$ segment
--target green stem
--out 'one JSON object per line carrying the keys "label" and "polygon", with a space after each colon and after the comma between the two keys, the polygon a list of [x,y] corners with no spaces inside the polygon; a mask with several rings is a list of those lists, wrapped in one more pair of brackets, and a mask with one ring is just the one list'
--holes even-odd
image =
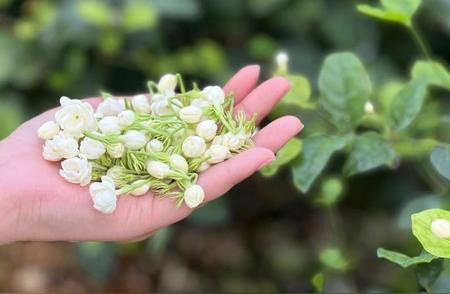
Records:
{"label": "green stem", "polygon": [[408,28],[412,35],[414,40],[415,40],[419,47],[422,52],[427,59],[431,61],[432,60],[430,52],[427,45],[425,41],[420,34],[417,28],[416,28],[412,23]]}

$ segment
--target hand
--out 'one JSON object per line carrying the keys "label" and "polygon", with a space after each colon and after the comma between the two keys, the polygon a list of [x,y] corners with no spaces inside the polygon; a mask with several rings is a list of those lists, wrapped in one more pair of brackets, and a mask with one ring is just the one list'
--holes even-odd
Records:
{"label": "hand", "polygon": [[[110,215],[102,214],[92,208],[92,201],[87,187],[82,187],[66,182],[59,174],[59,164],[46,161],[42,158],[42,141],[36,135],[37,130],[42,123],[53,119],[56,109],[52,109],[26,122],[7,138],[0,143],[0,194],[1,199],[0,208],[0,237],[1,243],[24,240],[138,240],[148,237],[157,230],[185,218],[193,211],[184,205],[177,210],[172,199],[158,199],[150,195],[137,197],[129,196],[120,196],[116,211]],[[204,189],[206,202],[215,199],[274,159],[274,153],[303,128],[301,123],[296,117],[286,116],[272,122],[257,133],[254,139],[255,147],[209,169],[200,175],[199,183]],[[280,77],[274,77],[255,88],[259,75],[259,66],[254,65],[245,67],[232,77],[224,88],[225,92],[234,92],[236,109],[242,110],[250,116],[257,112],[259,122],[270,112],[273,107],[289,89],[289,81]],[[95,106],[101,101],[98,97],[86,100]]]}

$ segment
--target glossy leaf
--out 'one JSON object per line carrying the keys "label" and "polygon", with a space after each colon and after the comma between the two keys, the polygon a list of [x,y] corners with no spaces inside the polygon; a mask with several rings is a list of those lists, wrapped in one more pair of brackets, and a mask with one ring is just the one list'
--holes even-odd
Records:
{"label": "glossy leaf", "polygon": [[430,158],[431,161],[436,170],[444,177],[449,180],[450,180],[450,145],[442,145],[434,148],[431,153]]}
{"label": "glossy leaf", "polygon": [[450,221],[450,212],[442,209],[430,209],[411,215],[412,225],[412,229],[413,233],[420,242],[426,251],[434,255],[439,257],[450,258],[450,239],[446,238],[441,238],[435,235],[431,230],[431,225],[434,220],[439,219],[444,219]]}
{"label": "glossy leaf", "polygon": [[389,120],[390,124],[394,129],[398,130],[402,130],[409,126],[413,121],[419,113],[422,108],[424,101],[426,97],[427,90],[426,85],[426,80],[422,79],[413,79],[401,89],[393,99],[390,106]]}
{"label": "glossy leaf", "polygon": [[351,175],[358,173],[363,172],[385,165],[390,166],[393,164],[395,157],[395,153],[392,148],[379,133],[373,132],[368,132],[356,137],[347,161],[344,167],[344,174]]}
{"label": "glossy leaf", "polygon": [[418,256],[412,257],[409,256],[398,252],[389,250],[382,248],[378,248],[377,253],[377,257],[386,259],[401,266],[401,267],[406,268],[412,265],[414,265],[422,263],[428,263],[434,260],[439,257],[437,257],[432,255],[427,252],[422,252],[422,254]]}
{"label": "glossy leaf", "polygon": [[318,84],[320,92],[319,103],[327,113],[332,123],[340,130],[349,130],[356,126],[360,121],[364,114],[364,105],[368,100],[371,93],[371,83],[368,75],[363,65],[355,54],[346,53],[335,53],[328,56],[325,60],[320,71]]}
{"label": "glossy leaf", "polygon": [[358,11],[364,14],[377,18],[384,20],[389,21],[400,23],[407,26],[411,26],[412,17],[419,7],[421,3],[421,0],[381,0],[382,7],[379,8],[368,5],[362,4],[357,6]]}
{"label": "glossy leaf", "polygon": [[436,86],[442,87],[450,90],[450,73],[441,63],[428,61],[419,60],[421,61],[416,61],[412,69],[411,73],[413,78],[424,78],[427,82],[429,84]]}
{"label": "glossy leaf", "polygon": [[289,140],[287,144],[282,147],[278,152],[276,156],[276,159],[269,164],[262,168],[260,171],[263,176],[272,176],[277,172],[279,168],[288,163],[292,160],[300,153],[302,144],[300,139],[296,138],[292,138],[294,139]]}
{"label": "glossy leaf", "polygon": [[292,170],[294,179],[293,180],[296,187],[303,192],[307,192],[314,181],[324,168],[332,154],[337,150],[342,148],[352,139],[352,135],[342,136],[314,135],[302,140],[302,152],[299,161],[294,163]]}

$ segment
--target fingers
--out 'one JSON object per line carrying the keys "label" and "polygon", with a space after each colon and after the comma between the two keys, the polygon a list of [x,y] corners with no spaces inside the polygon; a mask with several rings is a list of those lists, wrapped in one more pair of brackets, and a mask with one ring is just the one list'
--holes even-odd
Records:
{"label": "fingers", "polygon": [[282,77],[275,77],[266,81],[260,85],[255,89],[244,99],[234,108],[237,110],[241,110],[245,112],[249,117],[256,113],[257,113],[257,123],[259,123],[272,109],[279,101],[290,89],[290,84],[288,80]]}
{"label": "fingers", "polygon": [[240,70],[228,81],[224,87],[224,90],[227,94],[231,92],[235,93],[235,104],[237,104],[244,99],[244,97],[248,95],[252,90],[255,86],[257,82],[259,77],[260,69],[259,65],[251,65],[244,67]]}
{"label": "fingers", "polygon": [[258,132],[253,138],[253,140],[256,146],[263,147],[271,150],[276,153],[287,141],[297,134],[303,129],[303,125],[297,117],[293,116],[284,116],[270,123]]}

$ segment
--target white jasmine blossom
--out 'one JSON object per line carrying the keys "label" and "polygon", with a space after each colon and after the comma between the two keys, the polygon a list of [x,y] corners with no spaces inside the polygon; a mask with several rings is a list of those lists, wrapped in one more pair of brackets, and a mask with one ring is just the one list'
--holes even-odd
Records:
{"label": "white jasmine blossom", "polygon": [[219,163],[224,161],[228,156],[230,153],[229,149],[225,146],[221,145],[211,145],[205,153],[205,156],[209,157],[208,162],[208,163],[213,164]]}
{"label": "white jasmine blossom", "polygon": [[131,125],[135,120],[135,115],[133,111],[129,110],[125,110],[118,114],[118,122],[120,126],[120,127],[125,128]]}
{"label": "white jasmine blossom", "polygon": [[63,96],[60,101],[62,108],[56,112],[55,117],[56,121],[64,132],[78,138],[83,136],[83,131],[94,131],[96,128],[96,121],[94,117],[94,113],[92,108],[90,104],[81,101],[77,99],[71,99],[67,97]]}
{"label": "white jasmine blossom", "polygon": [[282,52],[277,53],[275,57],[275,61],[277,65],[279,71],[284,72],[288,71],[287,70],[288,65],[289,57],[287,53],[282,51]]}
{"label": "white jasmine blossom", "polygon": [[176,154],[172,154],[170,157],[170,166],[173,168],[178,169],[184,172],[187,172],[189,167],[188,163],[184,157],[180,155]]}
{"label": "white jasmine blossom", "polygon": [[173,94],[177,85],[177,79],[176,75],[172,74],[164,74],[160,79],[157,85],[158,90],[159,92],[164,94],[169,93]]}
{"label": "white jasmine blossom", "polygon": [[149,141],[146,146],[146,151],[149,152],[160,152],[164,149],[164,145],[163,144],[160,140],[156,139],[153,139]]}
{"label": "white jasmine blossom", "polygon": [[120,143],[115,143],[106,146],[106,151],[107,153],[110,157],[115,159],[120,158],[122,157],[125,151],[125,147],[124,144]]}
{"label": "white jasmine blossom", "polygon": [[196,134],[201,137],[207,141],[211,141],[216,136],[217,130],[218,128],[216,123],[212,120],[204,120],[197,125],[196,130]]}
{"label": "white jasmine blossom", "polygon": [[96,114],[100,114],[102,117],[107,116],[115,116],[122,112],[125,109],[123,99],[122,100],[118,100],[113,98],[107,98],[101,102],[98,106],[96,112]]}
{"label": "white jasmine blossom", "polygon": [[202,92],[203,95],[211,105],[220,105],[224,104],[225,94],[221,87],[217,86],[208,86],[203,89]]}
{"label": "white jasmine blossom", "polygon": [[198,123],[200,120],[203,113],[201,109],[195,106],[188,106],[179,110],[179,117],[184,121],[188,123]]}
{"label": "white jasmine blossom", "polygon": [[91,184],[89,188],[90,194],[94,203],[93,207],[97,210],[105,214],[109,214],[115,211],[117,204],[117,197],[115,189],[115,185],[113,179],[108,176],[101,176],[101,182],[96,182]]}
{"label": "white jasmine blossom", "polygon": [[189,136],[183,141],[182,148],[183,153],[186,157],[191,158],[195,158],[199,157],[203,155],[206,149],[206,145],[205,141],[202,137],[196,136]]}
{"label": "white jasmine blossom", "polygon": [[100,131],[104,134],[120,134],[121,132],[121,127],[119,124],[119,119],[116,117],[112,116],[108,116],[101,119],[98,124]]}
{"label": "white jasmine blossom", "polygon": [[43,156],[46,160],[53,161],[58,161],[64,158],[71,158],[77,156],[78,152],[78,142],[73,138],[62,133],[57,134],[59,135],[54,136],[51,140],[47,140],[43,148]]}
{"label": "white jasmine blossom", "polygon": [[185,190],[184,195],[184,201],[187,206],[191,208],[194,208],[200,205],[204,200],[204,192],[201,186],[197,185],[191,185]]}
{"label": "white jasmine blossom", "polygon": [[151,109],[151,108],[148,96],[141,94],[132,97],[132,105],[134,109],[136,112],[145,113],[150,113]]}
{"label": "white jasmine blossom", "polygon": [[431,230],[432,232],[436,237],[445,239],[446,238],[450,238],[450,223],[448,220],[444,219],[435,219],[431,224]]}
{"label": "white jasmine blossom", "polygon": [[223,135],[223,140],[222,144],[225,146],[227,146],[230,150],[235,151],[239,149],[242,145],[242,141],[240,137],[237,135],[230,132]]}
{"label": "white jasmine blossom", "polygon": [[138,131],[134,130],[130,130],[125,133],[125,134],[121,136],[122,141],[126,147],[132,150],[138,150],[142,148],[146,145],[147,141],[147,140],[146,136],[142,133]]}
{"label": "white jasmine blossom", "polygon": [[81,141],[80,146],[80,153],[86,157],[88,159],[92,159],[94,160],[100,158],[106,151],[106,149],[104,145],[100,142],[86,137]]}
{"label": "white jasmine blossom", "polygon": [[66,180],[71,183],[78,184],[82,186],[89,184],[91,177],[91,165],[86,158],[74,157],[64,160],[61,164],[60,175]]}
{"label": "white jasmine blossom", "polygon": [[204,161],[206,162],[202,162],[199,167],[198,170],[198,172],[202,172],[207,170],[211,165],[208,162]]}
{"label": "white jasmine blossom", "polygon": [[44,140],[48,140],[51,139],[59,133],[60,129],[59,125],[56,122],[52,121],[46,121],[38,130],[38,137]]}
{"label": "white jasmine blossom", "polygon": [[369,101],[367,101],[364,106],[364,109],[365,113],[370,114],[374,113],[374,105]]}
{"label": "white jasmine blossom", "polygon": [[203,110],[204,109],[208,107],[209,107],[210,104],[209,104],[208,100],[198,98],[193,100],[192,101],[190,105],[193,106],[197,107]]}
{"label": "white jasmine blossom", "polygon": [[145,180],[138,180],[134,182],[130,185],[137,186],[139,187],[135,189],[130,192],[133,196],[140,196],[144,195],[148,192],[150,188],[150,184]]}
{"label": "white jasmine blossom", "polygon": [[169,165],[166,164],[162,162],[153,160],[151,160],[147,162],[147,170],[150,175],[158,179],[164,179],[170,172],[171,171]]}

